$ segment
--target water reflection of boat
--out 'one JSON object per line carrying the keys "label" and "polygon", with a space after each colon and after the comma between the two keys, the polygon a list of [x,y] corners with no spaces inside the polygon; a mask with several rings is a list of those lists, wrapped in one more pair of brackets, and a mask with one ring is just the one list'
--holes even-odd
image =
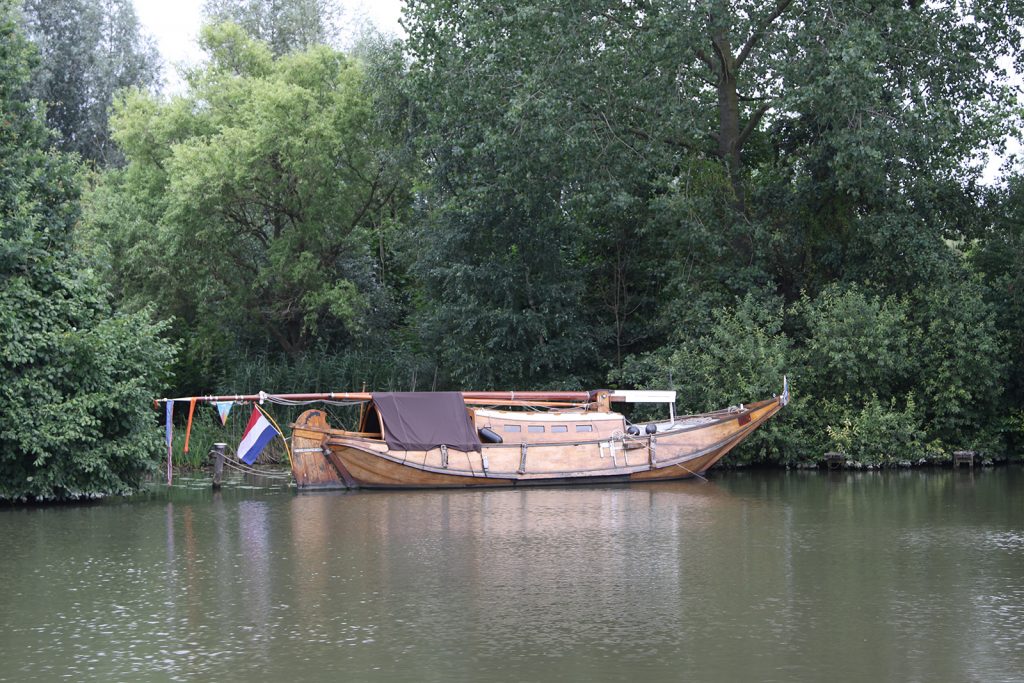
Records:
{"label": "water reflection of boat", "polygon": [[[665,391],[519,392],[465,392],[330,394],[332,400],[362,401],[365,408],[356,432],[331,428],[323,410],[307,410],[293,423],[292,470],[300,489],[331,488],[424,488],[632,482],[677,479],[701,475],[788,403],[788,387],[784,384],[783,395],[758,402],[695,415],[677,416],[672,412],[676,393]],[[613,403],[668,403],[669,419],[633,424],[610,407]]]}

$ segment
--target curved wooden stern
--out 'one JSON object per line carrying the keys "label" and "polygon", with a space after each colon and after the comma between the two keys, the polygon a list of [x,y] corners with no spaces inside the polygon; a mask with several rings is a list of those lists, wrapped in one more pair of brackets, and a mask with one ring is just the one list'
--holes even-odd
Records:
{"label": "curved wooden stern", "polygon": [[303,412],[292,426],[292,472],[299,489],[326,489],[347,488],[356,482],[346,483],[337,469],[327,457],[326,444],[330,429],[322,410],[308,410]]}

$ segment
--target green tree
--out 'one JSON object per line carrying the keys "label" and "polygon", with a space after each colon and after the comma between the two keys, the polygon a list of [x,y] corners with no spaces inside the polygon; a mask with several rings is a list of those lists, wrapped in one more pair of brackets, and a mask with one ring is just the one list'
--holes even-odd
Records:
{"label": "green tree", "polygon": [[[423,313],[427,331],[437,344],[442,372],[454,385],[493,386],[575,385],[600,383],[609,357],[617,360],[658,338],[656,301],[660,275],[672,268],[672,259],[694,241],[672,234],[673,224],[660,220],[650,201],[677,165],[686,145],[661,143],[675,131],[660,131],[630,83],[648,77],[628,36],[607,29],[596,3],[548,8],[532,3],[498,2],[485,6],[454,3],[410,3],[405,18],[413,58],[412,89],[425,118],[421,143],[428,172],[416,235],[424,254],[417,267],[425,286]],[[645,87],[652,91],[665,81],[653,77]],[[624,138],[618,124],[635,131]]]}
{"label": "green tree", "polygon": [[[944,258],[941,237],[970,211],[950,216],[950,208],[971,203],[961,180],[972,153],[1004,132],[1012,99],[999,81],[979,81],[977,74],[998,55],[1015,51],[1014,26],[997,3],[976,2],[970,8],[834,3],[824,12],[792,2],[610,3],[596,0],[582,3],[499,2],[481,6],[450,2],[410,2],[405,15],[418,95],[428,119],[424,145],[431,173],[427,215],[440,222],[433,235],[448,235],[446,211],[457,217],[469,204],[501,205],[502,197],[474,198],[480,192],[551,197],[529,221],[559,219],[566,228],[544,230],[547,242],[564,254],[552,271],[571,280],[586,280],[585,309],[598,319],[577,316],[602,347],[614,338],[616,356],[648,347],[694,321],[692,309],[713,307],[752,287],[779,286],[790,300],[840,277],[885,279],[910,290],[916,278],[936,273],[933,263]],[[484,251],[491,250],[487,216],[469,217]],[[521,293],[522,272],[488,288]],[[908,253],[906,265],[888,258],[894,248]],[[492,233],[501,240],[514,233],[496,226]],[[457,250],[447,269],[461,273]],[[503,308],[485,297],[479,309]]]}
{"label": "green tree", "polygon": [[[918,273],[889,272],[891,248],[907,250],[911,267],[929,268],[940,235],[972,212],[949,213],[972,203],[968,181],[978,176],[975,155],[1013,128],[1013,100],[1006,73],[993,66],[1002,55],[1018,56],[1020,17],[1000,0],[979,0],[969,3],[875,3],[847,0],[823,7],[788,0],[612,3],[596,0],[582,3],[498,2],[482,7],[450,2],[410,2],[406,18],[411,53],[434,84],[428,93],[439,96],[439,128],[455,139],[476,124],[478,114],[492,107],[483,124],[507,122],[508,131],[554,126],[562,140],[556,149],[584,171],[619,154],[631,163],[605,166],[630,193],[684,192],[693,199],[692,174],[695,158],[716,162],[734,191],[714,190],[719,207],[705,217],[717,222],[718,238],[738,255],[737,263],[762,258],[791,300],[807,285],[817,288],[840,276],[864,277],[866,270],[911,281]],[[500,141],[514,147],[519,137],[509,134]]]}
{"label": "green tree", "polygon": [[945,278],[927,284],[915,292],[912,314],[920,331],[920,346],[915,350],[920,365],[915,384],[925,418],[925,429],[930,439],[940,442],[948,452],[962,447],[1000,453],[1006,446],[1000,430],[1004,428],[1007,412],[1004,402],[1008,368],[1008,349],[998,328],[996,308],[984,299],[984,290],[973,274],[954,271]]}
{"label": "green tree", "polygon": [[128,87],[154,89],[159,83],[160,59],[153,40],[143,35],[131,0],[25,0],[23,7],[24,22],[29,38],[37,45],[40,57],[39,66],[33,73],[31,95],[47,104],[47,123],[59,132],[61,149],[78,153],[83,157],[104,166],[121,161],[109,134],[108,116],[116,91]]}
{"label": "green tree", "polygon": [[987,214],[993,217],[991,221],[982,223],[983,228],[972,234],[967,252],[970,263],[985,285],[984,298],[995,316],[995,323],[1004,340],[1007,363],[1005,394],[1009,409],[1001,412],[1002,424],[1010,439],[1010,451],[1020,453],[1024,444],[1024,365],[1021,361],[1024,357],[1024,179],[1019,170],[1011,174],[1004,186],[995,190],[989,198]]}
{"label": "green tree", "polygon": [[744,401],[758,400],[781,392],[784,375],[788,373],[793,384],[793,402],[781,418],[785,419],[785,426],[757,432],[743,450],[745,461],[799,460],[806,448],[799,420],[793,428],[791,414],[804,415],[810,400],[801,389],[803,378],[793,375],[796,364],[793,343],[784,330],[785,307],[781,297],[763,292],[751,292],[730,305],[713,309],[705,334],[639,357],[630,357],[621,371],[613,374],[614,380],[630,385],[654,388],[669,388],[677,390],[682,413],[694,413],[718,409]]}
{"label": "green tree", "polygon": [[872,295],[856,284],[845,286],[834,284],[826,287],[814,300],[805,294],[793,308],[804,330],[800,366],[805,370],[801,387],[812,395],[852,399],[860,404],[873,395],[889,396],[905,394],[919,368],[920,333],[912,324],[907,301],[891,296]]}
{"label": "green tree", "polygon": [[78,216],[79,170],[73,160],[52,148],[52,138],[41,117],[39,103],[28,98],[30,73],[35,64],[35,52],[19,31],[12,2],[3,0],[0,8],[0,117],[6,124],[0,127],[0,401],[0,499],[64,499],[128,492],[138,485],[160,451],[148,403],[159,389],[174,350],[159,338],[164,325],[152,322],[146,311],[129,316],[113,313],[102,284],[73,251],[71,233]]}
{"label": "green tree", "polygon": [[292,52],[305,50],[317,45],[332,45],[337,35],[337,7],[328,0],[205,0],[203,7],[203,15],[210,23],[230,22],[241,26],[249,36],[267,44],[276,57]]}
{"label": "green tree", "polygon": [[760,220],[768,225],[774,245],[767,267],[791,299],[805,289],[813,294],[833,280],[870,281],[891,291],[908,292],[920,283],[944,276],[956,260],[943,238],[957,238],[976,221],[978,201],[975,185],[980,175],[980,151],[997,143],[1016,121],[1007,74],[994,65],[1001,56],[1019,58],[1019,13],[1009,12],[1004,3],[980,0],[968,4],[835,2],[824,12],[799,14],[805,26],[794,37],[799,50],[779,72],[771,113],[761,139],[766,155],[751,160],[750,168],[759,174],[750,199]]}
{"label": "green tree", "polygon": [[393,257],[394,230],[409,203],[408,158],[396,151],[404,144],[379,124],[363,65],[323,45],[275,59],[266,44],[252,39],[233,23],[205,27],[202,42],[212,59],[189,76],[187,94],[165,102],[144,92],[134,92],[119,105],[114,116],[115,135],[128,161],[126,168],[107,174],[88,199],[87,230],[99,260],[113,264],[108,276],[127,305],[140,308],[152,300],[175,319],[175,334],[186,343],[180,379],[187,390],[205,391],[236,357],[266,353],[295,357],[326,347],[333,353],[382,342],[405,304],[396,292],[402,282],[402,267]]}

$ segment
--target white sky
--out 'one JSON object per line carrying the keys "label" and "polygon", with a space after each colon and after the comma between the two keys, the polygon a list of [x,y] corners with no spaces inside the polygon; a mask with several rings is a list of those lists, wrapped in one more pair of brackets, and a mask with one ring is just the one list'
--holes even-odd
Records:
{"label": "white sky", "polygon": [[[184,65],[195,65],[204,58],[196,43],[201,21],[201,9],[204,0],[134,0],[135,9],[144,30],[155,38],[164,63],[164,83],[166,92],[178,92],[182,86],[177,67]],[[334,0],[341,9],[341,23],[343,32],[353,25],[367,19],[384,33],[403,34],[398,23],[401,11],[402,0]]]}

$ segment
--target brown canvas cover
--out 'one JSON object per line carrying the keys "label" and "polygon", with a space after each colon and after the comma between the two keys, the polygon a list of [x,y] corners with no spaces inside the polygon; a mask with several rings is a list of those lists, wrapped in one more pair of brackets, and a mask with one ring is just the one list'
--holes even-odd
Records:
{"label": "brown canvas cover", "polygon": [[397,450],[430,450],[443,444],[462,451],[481,451],[481,443],[468,414],[462,395],[457,392],[374,392],[371,397],[382,418],[384,436],[389,448]]}

